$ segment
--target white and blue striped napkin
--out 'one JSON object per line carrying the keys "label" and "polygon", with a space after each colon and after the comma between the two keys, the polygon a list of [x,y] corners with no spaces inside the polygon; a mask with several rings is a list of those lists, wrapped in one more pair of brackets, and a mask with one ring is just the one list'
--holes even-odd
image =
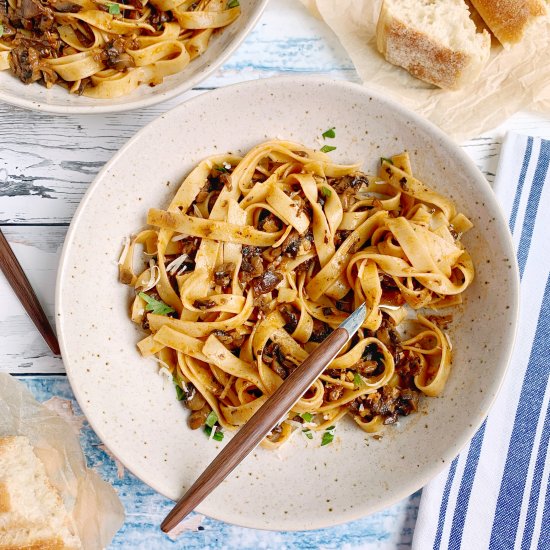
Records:
{"label": "white and blue striped napkin", "polygon": [[550,550],[550,490],[549,486],[550,388],[550,141],[516,134],[508,134],[502,148],[494,189],[509,223],[517,253],[521,280],[520,317],[516,346],[504,384],[487,418],[470,443],[445,471],[427,485],[423,490],[413,542],[413,550],[505,550]]}

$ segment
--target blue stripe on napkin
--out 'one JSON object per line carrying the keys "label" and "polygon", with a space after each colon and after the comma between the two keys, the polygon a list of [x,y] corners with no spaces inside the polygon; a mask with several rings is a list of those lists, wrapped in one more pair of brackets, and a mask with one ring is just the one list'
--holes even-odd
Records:
{"label": "blue stripe on napkin", "polygon": [[482,425],[475,435],[470,444],[464,472],[459,491],[450,534],[450,548],[455,549],[459,549],[461,544],[461,539],[473,484],[476,471],[479,460],[485,432],[486,422],[484,421]]}
{"label": "blue stripe on napkin", "polygon": [[[550,220],[541,207],[541,197],[550,194],[550,141],[509,133],[502,149],[495,185],[496,194],[509,212],[509,226],[518,245],[517,255],[522,283],[522,308],[527,307],[527,317],[539,320],[530,329],[525,321],[519,328],[518,341],[528,344],[517,345],[509,370],[516,368],[515,381],[509,375],[506,395],[520,395],[516,409],[514,399],[499,409],[509,412],[504,418],[491,417],[490,425],[485,421],[463,453],[452,462],[449,470],[436,478],[424,488],[413,544],[415,550],[435,549],[465,550],[489,548],[499,550],[536,548],[550,550],[550,489],[548,485],[547,453],[550,436],[550,410],[545,404],[550,372]],[[494,443],[504,444],[504,453],[494,459],[501,467],[491,468]],[[503,435],[499,428],[505,424],[512,428],[510,436]],[[524,380],[517,379],[517,368],[526,368]],[[533,290],[533,277],[540,282],[538,291]],[[485,459],[483,472],[479,470],[481,456]],[[530,286],[522,281],[527,273]],[[530,253],[535,248],[539,251],[533,258]],[[541,246],[546,248],[541,255]]]}
{"label": "blue stripe on napkin", "polygon": [[[514,540],[518,527],[520,512],[528,474],[529,460],[533,450],[536,425],[533,418],[539,418],[546,386],[550,372],[550,367],[548,351],[550,339],[550,276],[547,281],[542,305],[535,335],[535,340],[521,392],[520,399],[515,419],[509,448],[496,508],[490,543],[490,548],[505,548],[506,542]],[[523,534],[527,534],[529,524]]]}
{"label": "blue stripe on napkin", "polygon": [[[532,540],[539,496],[541,489],[542,479],[546,456],[550,439],[550,408],[547,408],[543,431],[536,460],[534,477],[529,500],[529,505],[526,522],[526,527],[522,541],[522,548],[529,548],[531,544]],[[546,333],[546,342],[549,342],[550,334]],[[550,525],[546,524],[547,530],[550,529]],[[547,315],[547,320],[550,319],[550,315]]]}
{"label": "blue stripe on napkin", "polygon": [[456,471],[457,466],[458,462],[458,458],[455,458],[452,462],[447,479],[443,493],[443,496],[441,504],[439,518],[436,535],[434,543],[434,550],[439,550],[440,548],[442,535],[447,507],[451,488]]}
{"label": "blue stripe on napkin", "polygon": [[535,173],[529,196],[527,209],[520,242],[518,249],[518,262],[521,276],[523,275],[530,247],[536,217],[543,186],[548,170],[550,159],[550,141],[543,140]]}
{"label": "blue stripe on napkin", "polygon": [[519,203],[531,157],[533,142],[533,138],[528,136],[527,144],[521,171],[517,186],[513,205],[509,223],[510,232],[514,232],[518,209],[519,207]]}

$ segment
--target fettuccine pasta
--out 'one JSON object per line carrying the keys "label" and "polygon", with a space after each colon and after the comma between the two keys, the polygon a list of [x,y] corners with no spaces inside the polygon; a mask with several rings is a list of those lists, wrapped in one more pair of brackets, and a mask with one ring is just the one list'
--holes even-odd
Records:
{"label": "fettuccine pasta", "polygon": [[[362,328],[263,443],[272,448],[282,444],[296,431],[310,438],[315,431],[323,431],[323,443],[330,441],[337,421],[349,415],[364,432],[375,433],[417,409],[420,395],[437,396],[442,392],[451,368],[451,344],[445,329],[452,317],[427,312],[457,305],[474,277],[473,264],[459,237],[473,226],[452,202],[414,177],[407,152],[382,161],[378,175],[360,173],[358,165],[335,164],[327,154],[287,141],[270,141],[252,148],[243,158],[222,154],[202,160],[187,176],[166,209],[150,208],[147,220],[150,226],[127,242],[119,263],[120,280],[136,289],[130,317],[149,332],[137,345],[144,357],[156,356],[163,371],[174,379],[179,397],[191,408],[190,427],[204,427],[212,437],[242,426],[316,346],[360,304],[366,302],[368,313]],[[146,259],[145,269],[133,271],[139,253]]]}
{"label": "fettuccine pasta", "polygon": [[214,33],[236,20],[241,13],[238,0],[19,0],[0,0],[0,70],[10,70],[25,83],[41,81],[49,88],[56,83],[66,86],[70,92],[101,99],[115,98],[129,94],[141,84],[159,85],[165,77],[182,71],[191,61],[205,52]]}

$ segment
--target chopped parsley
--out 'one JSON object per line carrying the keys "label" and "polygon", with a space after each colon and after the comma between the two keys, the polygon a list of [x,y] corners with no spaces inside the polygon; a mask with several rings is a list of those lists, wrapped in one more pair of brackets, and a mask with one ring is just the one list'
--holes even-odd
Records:
{"label": "chopped parsley", "polygon": [[300,414],[300,416],[304,421],[309,423],[310,422],[313,420],[313,414],[309,412],[305,412],[305,413]]}
{"label": "chopped parsley", "polygon": [[2,23],[0,23],[0,37],[2,37],[4,33],[4,27]]}
{"label": "chopped parsley", "polygon": [[320,150],[321,152],[326,153],[330,152],[336,149],[336,147],[334,146],[324,145]]}
{"label": "chopped parsley", "polygon": [[140,292],[139,295],[146,303],[146,307],[145,310],[160,315],[166,315],[170,313],[175,312],[175,310],[163,302],[164,301],[157,300],[144,292]]}
{"label": "chopped parsley", "polygon": [[323,186],[322,188],[321,186],[321,193],[323,197],[328,198],[330,197],[332,193],[331,189],[328,188]]}
{"label": "chopped parsley", "polygon": [[239,6],[239,0],[230,0],[227,5],[228,8],[234,8]]}
{"label": "chopped parsley", "polygon": [[186,395],[184,391],[181,386],[182,378],[177,374],[173,374],[173,380],[176,390],[177,397],[178,401],[181,401],[185,399]]}
{"label": "chopped parsley", "polygon": [[224,437],[224,432],[219,429],[214,428],[207,425],[205,425],[204,430],[206,434],[210,437],[213,429],[217,429],[212,437],[215,441],[222,441]]}
{"label": "chopped parsley", "polygon": [[217,414],[213,411],[211,411],[208,415],[205,422],[206,426],[210,427],[211,428],[215,425],[218,420]]}
{"label": "chopped parsley", "polygon": [[364,381],[360,374],[356,372],[354,374],[354,385],[359,388],[360,387],[364,385]]}
{"label": "chopped parsley", "polygon": [[223,166],[218,166],[217,165],[216,170],[222,173],[228,173],[228,169]]}
{"label": "chopped parsley", "polygon": [[303,429],[302,431],[305,436],[309,439],[313,439],[313,435],[310,429]]}
{"label": "chopped parsley", "polygon": [[322,136],[324,139],[329,138],[333,139],[334,137],[335,139],[335,127],[333,127],[323,132]]}
{"label": "chopped parsley", "polygon": [[182,389],[177,383],[175,383],[175,387],[178,401],[182,401],[184,399],[185,395],[184,391]]}
{"label": "chopped parsley", "polygon": [[321,445],[322,446],[329,444],[333,441],[334,437],[334,432],[335,426],[331,426],[323,433]]}
{"label": "chopped parsley", "polygon": [[115,3],[111,3],[107,4],[108,9],[108,13],[114,15],[120,15],[120,13],[121,13],[119,4]]}
{"label": "chopped parsley", "polygon": [[393,160],[389,158],[381,157],[381,163],[385,162],[384,161],[392,165],[394,165],[394,164]]}

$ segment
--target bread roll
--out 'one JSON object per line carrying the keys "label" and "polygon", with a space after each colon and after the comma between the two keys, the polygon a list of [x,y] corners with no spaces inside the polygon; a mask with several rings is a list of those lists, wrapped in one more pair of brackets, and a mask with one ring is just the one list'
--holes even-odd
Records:
{"label": "bread roll", "polygon": [[72,522],[59,495],[48,479],[43,463],[37,458],[27,438],[18,436],[0,438],[0,550],[72,550],[81,548],[81,541],[72,531]]}
{"label": "bread roll", "polygon": [[503,46],[507,48],[521,40],[527,27],[538,17],[547,14],[544,0],[471,0],[472,3],[490,29]]}
{"label": "bread roll", "polygon": [[490,35],[486,31],[478,32],[467,7],[463,0],[383,0],[377,30],[377,47],[389,62],[404,68],[414,76],[442,88],[457,89],[475,80],[488,60],[490,53]]}

